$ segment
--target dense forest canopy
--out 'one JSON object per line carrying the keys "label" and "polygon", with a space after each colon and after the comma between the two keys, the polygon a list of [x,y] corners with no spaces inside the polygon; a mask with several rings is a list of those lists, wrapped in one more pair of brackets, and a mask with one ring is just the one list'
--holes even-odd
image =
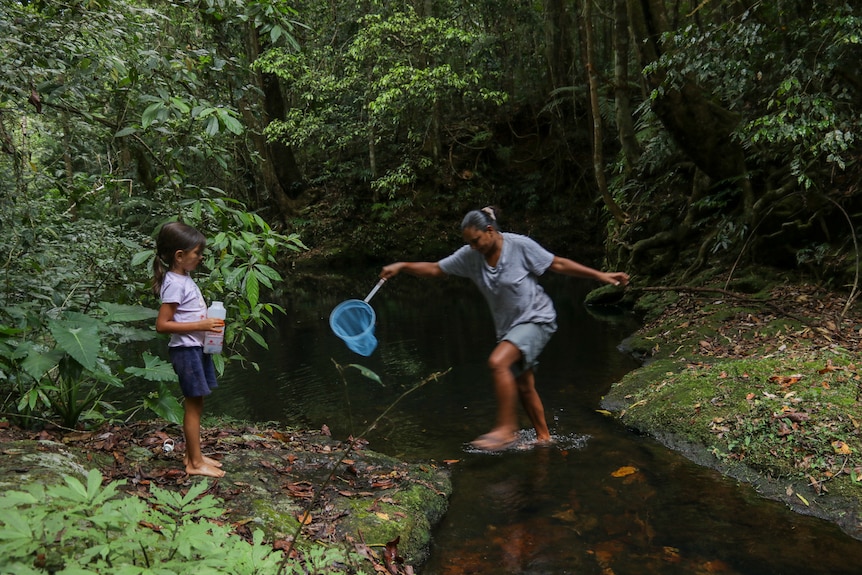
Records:
{"label": "dense forest canopy", "polygon": [[[97,380],[102,355],[68,346],[25,365],[31,349],[53,349],[67,332],[50,323],[65,313],[93,316],[99,302],[154,305],[145,285],[153,229],[168,218],[181,217],[202,227],[221,249],[209,256],[206,294],[235,293],[246,317],[263,322],[269,312],[259,293],[278,282],[278,267],[305,245],[311,262],[376,261],[396,257],[440,257],[458,243],[456,225],[465,210],[493,202],[503,208],[507,228],[532,234],[555,250],[602,244],[609,265],[625,269],[645,283],[673,274],[684,281],[706,266],[763,263],[811,273],[840,287],[855,283],[860,205],[860,109],[862,105],[862,7],[848,1],[782,0],[542,0],[538,1],[458,0],[0,0],[0,242],[4,257],[0,325],[5,329],[1,383],[14,387],[8,410],[32,410],[53,400],[39,386],[57,365],[85,366]],[[254,320],[228,339],[255,339]]]}

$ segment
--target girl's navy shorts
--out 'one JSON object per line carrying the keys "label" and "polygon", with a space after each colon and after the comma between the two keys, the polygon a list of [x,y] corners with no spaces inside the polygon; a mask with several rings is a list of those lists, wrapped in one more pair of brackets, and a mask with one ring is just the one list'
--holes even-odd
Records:
{"label": "girl's navy shorts", "polygon": [[181,389],[184,397],[201,397],[210,395],[217,386],[216,374],[211,355],[203,353],[202,347],[169,347],[169,356],[174,370],[178,376]]}

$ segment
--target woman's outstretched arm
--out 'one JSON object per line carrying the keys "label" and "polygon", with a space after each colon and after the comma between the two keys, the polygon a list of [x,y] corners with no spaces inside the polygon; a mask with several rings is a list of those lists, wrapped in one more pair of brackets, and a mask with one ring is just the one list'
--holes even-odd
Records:
{"label": "woman's outstretched arm", "polygon": [[567,258],[555,256],[549,270],[559,274],[596,280],[613,285],[627,285],[629,281],[629,277],[627,273],[623,272],[603,272],[584,265]]}
{"label": "woman's outstretched arm", "polygon": [[384,279],[388,279],[402,272],[421,277],[442,277],[446,275],[439,266],[437,262],[397,262],[383,267],[380,277]]}

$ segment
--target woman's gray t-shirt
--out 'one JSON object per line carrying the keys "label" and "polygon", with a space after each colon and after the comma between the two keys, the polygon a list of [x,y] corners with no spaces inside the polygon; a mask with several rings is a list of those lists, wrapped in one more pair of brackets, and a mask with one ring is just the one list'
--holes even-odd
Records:
{"label": "woman's gray t-shirt", "polygon": [[475,283],[488,302],[493,318],[498,341],[515,326],[526,323],[548,324],[555,330],[556,313],[552,301],[537,280],[551,265],[555,256],[529,237],[503,231],[503,242],[501,254],[495,267],[488,266],[482,254],[466,245],[437,263],[445,274],[469,278]]}

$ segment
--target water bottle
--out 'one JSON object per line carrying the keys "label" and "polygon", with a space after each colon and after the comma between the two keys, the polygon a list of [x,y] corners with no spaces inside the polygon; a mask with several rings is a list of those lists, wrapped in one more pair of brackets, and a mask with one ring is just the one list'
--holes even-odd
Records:
{"label": "water bottle", "polygon": [[[221,332],[217,332],[207,331],[205,334],[203,352],[209,354],[219,354],[222,350],[224,335],[224,327]],[[226,311],[221,301],[213,301],[207,312],[207,318],[219,318],[223,320],[226,318]]]}

